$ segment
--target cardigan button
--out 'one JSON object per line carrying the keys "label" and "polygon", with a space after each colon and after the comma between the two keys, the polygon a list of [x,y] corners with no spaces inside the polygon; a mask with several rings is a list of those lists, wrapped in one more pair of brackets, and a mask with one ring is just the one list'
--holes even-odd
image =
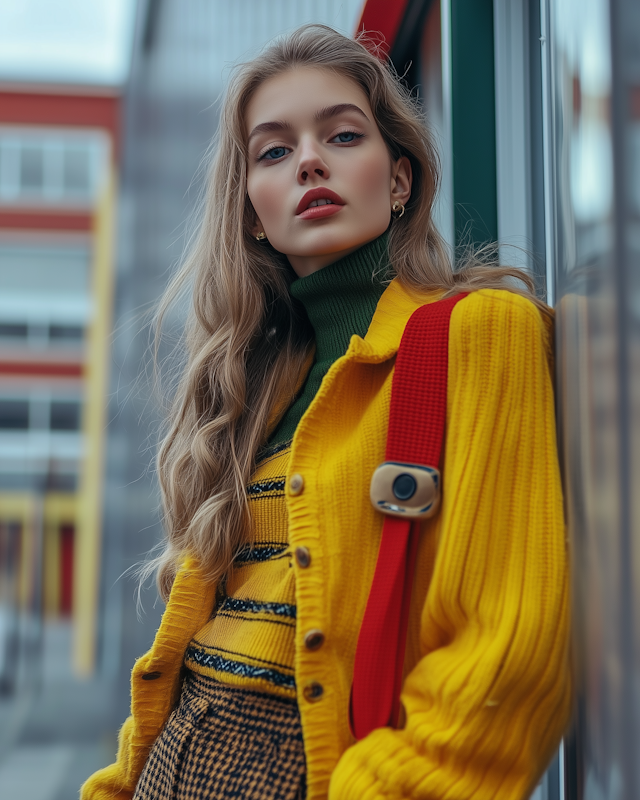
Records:
{"label": "cardigan button", "polygon": [[323,686],[319,683],[314,681],[306,685],[303,690],[303,695],[306,700],[310,702],[316,702],[321,699],[324,692]]}
{"label": "cardigan button", "polygon": [[295,496],[299,495],[303,491],[304,485],[304,481],[303,477],[298,473],[296,473],[291,476],[289,483],[289,491],[290,495]]}
{"label": "cardigan button", "polygon": [[312,629],[305,635],[304,640],[305,647],[309,650],[313,651],[319,649],[324,643],[325,637],[322,631],[317,629]]}
{"label": "cardigan button", "polygon": [[160,678],[162,673],[158,671],[148,673],[144,674],[141,676],[142,680],[148,681],[153,680]]}
{"label": "cardigan button", "polygon": [[296,562],[300,568],[309,568],[311,561],[311,556],[310,552],[308,548],[303,546],[298,546],[295,551],[295,556]]}

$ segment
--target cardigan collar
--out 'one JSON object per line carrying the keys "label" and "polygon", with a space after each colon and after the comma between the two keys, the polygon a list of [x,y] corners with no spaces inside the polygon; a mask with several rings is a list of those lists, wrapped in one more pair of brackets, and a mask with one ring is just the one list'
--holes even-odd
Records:
{"label": "cardigan collar", "polygon": [[[437,301],[442,295],[442,290],[418,291],[405,286],[395,277],[384,291],[377,305],[370,325],[364,339],[356,335],[352,336],[348,349],[343,358],[358,362],[381,363],[395,356],[398,350],[404,329],[410,317],[420,306]],[[279,423],[291,402],[291,394],[288,392],[277,401],[270,413],[266,433],[268,438]],[[315,349],[313,347],[307,357],[296,384],[295,393],[300,390],[313,364]]]}
{"label": "cardigan collar", "polygon": [[414,312],[421,306],[439,300],[443,294],[442,290],[424,291],[413,289],[402,284],[398,278],[394,278],[385,290],[379,301],[370,325],[364,339],[353,336],[346,355],[369,361],[381,362],[393,357],[397,353],[406,324]]}

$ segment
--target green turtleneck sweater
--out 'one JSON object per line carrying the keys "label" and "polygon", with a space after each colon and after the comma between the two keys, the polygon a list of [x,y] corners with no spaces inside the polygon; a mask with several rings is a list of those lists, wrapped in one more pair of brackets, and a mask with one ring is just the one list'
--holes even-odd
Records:
{"label": "green turtleneck sweater", "polygon": [[386,233],[377,239],[363,246],[349,255],[305,277],[295,280],[290,287],[290,294],[303,305],[315,334],[316,349],[314,362],[301,392],[286,413],[270,440],[270,445],[290,441],[301,418],[316,394],[324,377],[332,364],[345,353],[353,335],[364,337],[368,329],[378,302],[386,286],[385,281],[389,278],[388,238]]}

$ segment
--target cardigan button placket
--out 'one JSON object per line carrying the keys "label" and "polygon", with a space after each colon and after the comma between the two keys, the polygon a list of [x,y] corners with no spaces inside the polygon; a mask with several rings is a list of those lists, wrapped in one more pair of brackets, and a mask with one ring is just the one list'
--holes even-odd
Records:
{"label": "cardigan button placket", "polygon": [[295,551],[295,556],[296,562],[300,568],[309,568],[311,561],[311,556],[310,552],[308,548],[303,546],[298,546]]}
{"label": "cardigan button placket", "polygon": [[296,496],[302,493],[304,486],[304,481],[303,477],[298,473],[296,473],[291,476],[289,483],[289,495]]}
{"label": "cardigan button placket", "polygon": [[309,650],[314,651],[319,649],[325,643],[325,635],[320,629],[313,629],[305,634],[304,641],[305,647]]}
{"label": "cardigan button placket", "polygon": [[314,681],[309,683],[304,687],[303,691],[303,695],[306,700],[310,702],[316,702],[320,700],[324,693],[324,687],[318,682]]}

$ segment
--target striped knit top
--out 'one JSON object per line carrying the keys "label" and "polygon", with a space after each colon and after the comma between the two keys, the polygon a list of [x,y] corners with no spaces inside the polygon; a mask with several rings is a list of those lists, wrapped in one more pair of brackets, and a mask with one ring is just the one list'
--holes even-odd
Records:
{"label": "striped knit top", "polygon": [[226,580],[213,617],[195,636],[186,651],[185,666],[195,672],[229,684],[249,687],[295,699],[294,663],[294,642],[296,613],[294,575],[287,535],[287,518],[284,492],[285,480],[290,454],[290,442],[270,448],[258,467],[247,489],[253,522],[254,544],[240,553],[235,561],[233,570]]}
{"label": "striped knit top", "polygon": [[291,441],[297,425],[320,386],[329,368],[346,350],[353,334],[364,337],[385,287],[383,280],[389,272],[386,234],[339,261],[292,283],[291,295],[304,306],[315,333],[316,350],[313,364],[301,391],[282,419],[261,458],[247,490],[252,514],[253,544],[238,555],[232,572],[223,583],[213,616],[191,641],[185,656],[185,666],[192,671],[232,685],[248,687],[295,699],[294,662],[294,641],[296,618],[294,573],[288,539],[288,524],[284,490],[291,449]]}

